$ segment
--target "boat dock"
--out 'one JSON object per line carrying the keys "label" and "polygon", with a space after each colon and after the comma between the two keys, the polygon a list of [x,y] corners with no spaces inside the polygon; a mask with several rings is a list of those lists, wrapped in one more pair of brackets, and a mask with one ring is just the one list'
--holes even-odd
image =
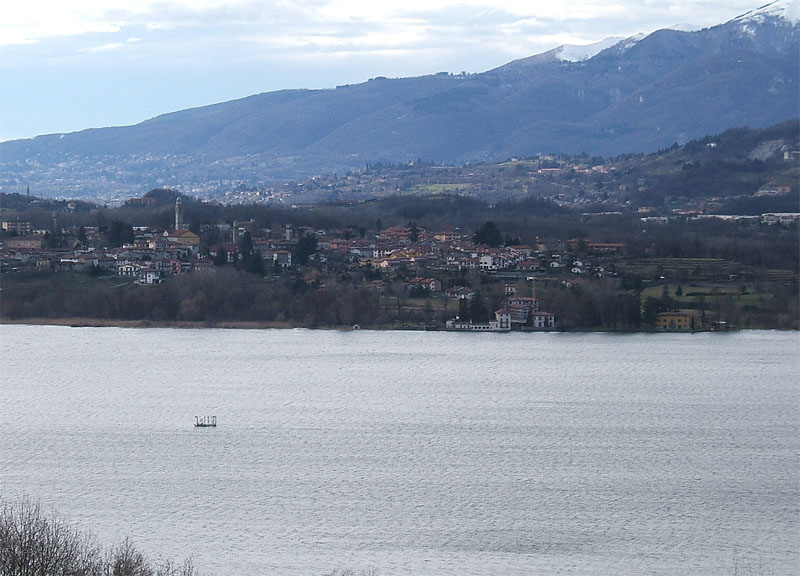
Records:
{"label": "boat dock", "polygon": [[217,421],[216,416],[195,416],[195,422],[194,427],[217,427]]}

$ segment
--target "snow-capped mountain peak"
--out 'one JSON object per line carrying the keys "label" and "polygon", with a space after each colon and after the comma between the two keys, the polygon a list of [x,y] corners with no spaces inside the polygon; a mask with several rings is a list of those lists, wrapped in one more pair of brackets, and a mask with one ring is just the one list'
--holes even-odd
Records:
{"label": "snow-capped mountain peak", "polygon": [[643,40],[648,37],[648,34],[643,33],[639,33],[623,40],[619,45],[621,52],[627,51]]}
{"label": "snow-capped mountain peak", "polygon": [[609,37],[599,42],[586,45],[563,45],[555,49],[553,53],[558,60],[572,62],[582,62],[590,59],[604,50],[617,44],[625,38],[619,37]]}
{"label": "snow-capped mountain peak", "polygon": [[776,17],[783,18],[793,23],[800,23],[800,0],[775,0],[756,9],[745,13],[737,17],[733,20],[745,24],[753,22],[758,23],[762,23],[767,17]]}

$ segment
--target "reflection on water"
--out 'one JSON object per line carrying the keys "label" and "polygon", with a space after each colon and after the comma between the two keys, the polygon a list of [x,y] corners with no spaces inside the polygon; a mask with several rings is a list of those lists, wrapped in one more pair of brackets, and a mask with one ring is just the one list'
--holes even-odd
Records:
{"label": "reflection on water", "polygon": [[[27,492],[110,543],[129,535],[147,555],[193,556],[198,567],[207,574],[320,574],[338,568],[376,568],[379,574],[523,575],[532,573],[729,574],[751,568],[774,574],[792,573],[799,563],[798,334],[754,331],[727,335],[488,334],[130,329],[0,326],[0,493],[4,498]],[[194,428],[194,416],[217,415],[217,428]]]}

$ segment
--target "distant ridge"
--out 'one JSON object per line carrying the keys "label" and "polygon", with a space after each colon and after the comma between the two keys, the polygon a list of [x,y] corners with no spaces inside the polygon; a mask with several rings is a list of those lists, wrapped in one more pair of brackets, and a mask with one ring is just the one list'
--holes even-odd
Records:
{"label": "distant ridge", "polygon": [[[374,162],[406,162],[418,159],[440,163],[482,162],[540,153],[587,153],[595,155],[648,152],[739,126],[763,127],[800,117],[800,27],[796,1],[778,0],[721,25],[691,32],[669,29],[579,49],[565,46],[478,74],[437,74],[413,78],[379,79],[329,90],[290,90],[261,94],[234,101],[163,115],[133,126],[101,129],[0,143],[0,190],[21,193],[28,182],[35,182],[38,194],[92,195],[100,185],[108,193],[135,195],[148,188],[168,185],[189,187],[208,180],[254,182],[357,169]],[[92,177],[101,158],[103,169],[102,184]]]}

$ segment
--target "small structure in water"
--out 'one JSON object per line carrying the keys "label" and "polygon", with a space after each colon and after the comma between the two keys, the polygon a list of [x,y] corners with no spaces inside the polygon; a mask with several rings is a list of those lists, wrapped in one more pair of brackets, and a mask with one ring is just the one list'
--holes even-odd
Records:
{"label": "small structure in water", "polygon": [[217,427],[217,421],[216,416],[195,416],[195,422],[194,427]]}

